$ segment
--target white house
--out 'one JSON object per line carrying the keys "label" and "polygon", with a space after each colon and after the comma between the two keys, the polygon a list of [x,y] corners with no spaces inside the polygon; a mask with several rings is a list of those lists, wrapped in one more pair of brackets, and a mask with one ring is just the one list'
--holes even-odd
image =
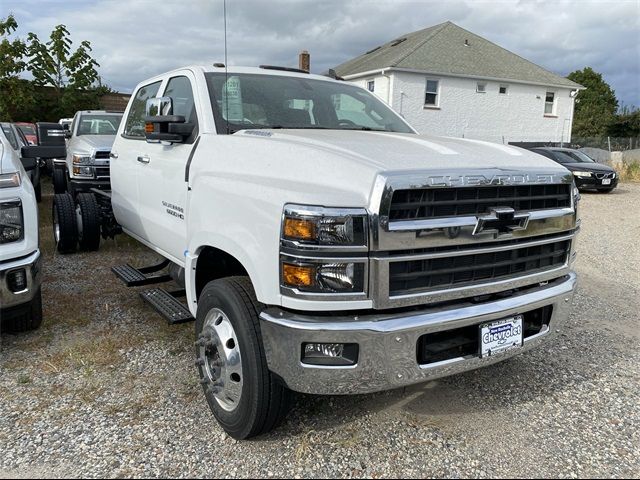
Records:
{"label": "white house", "polygon": [[399,37],[335,68],[336,74],[347,80],[368,88],[403,116],[421,133],[477,139],[501,143],[540,142],[570,142],[575,96],[582,86],[530,62],[450,22],[434,26]]}

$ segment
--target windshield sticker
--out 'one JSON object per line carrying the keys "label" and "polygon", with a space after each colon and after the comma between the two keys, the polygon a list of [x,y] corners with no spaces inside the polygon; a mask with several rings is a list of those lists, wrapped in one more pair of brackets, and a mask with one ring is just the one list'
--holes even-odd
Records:
{"label": "windshield sticker", "polygon": [[225,83],[223,88],[222,103],[223,115],[225,119],[234,122],[242,122],[244,118],[241,87],[239,76],[231,76]]}

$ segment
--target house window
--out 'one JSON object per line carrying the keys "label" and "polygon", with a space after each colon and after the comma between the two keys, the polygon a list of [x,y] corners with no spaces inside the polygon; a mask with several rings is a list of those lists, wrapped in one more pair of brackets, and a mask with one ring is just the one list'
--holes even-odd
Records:
{"label": "house window", "polygon": [[500,85],[499,88],[499,94],[501,94],[506,95],[508,91],[508,86],[506,85]]}
{"label": "house window", "polygon": [[439,104],[439,80],[433,80],[427,79],[426,83],[425,106],[437,107]]}
{"label": "house window", "polygon": [[367,87],[368,91],[373,92],[374,92],[375,86],[375,80],[371,80],[367,81]]}
{"label": "house window", "polygon": [[486,83],[484,82],[477,82],[476,92],[479,93],[486,93]]}
{"label": "house window", "polygon": [[553,115],[554,113],[555,101],[555,93],[553,92],[546,92],[544,114],[547,115]]}

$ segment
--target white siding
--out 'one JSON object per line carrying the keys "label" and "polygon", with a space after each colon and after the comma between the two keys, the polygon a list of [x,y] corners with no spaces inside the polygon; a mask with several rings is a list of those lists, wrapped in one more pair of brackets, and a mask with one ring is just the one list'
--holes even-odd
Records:
{"label": "white siding", "polygon": [[[388,72],[393,78],[391,83],[393,91],[390,105],[401,114],[421,133],[476,139],[500,143],[517,142],[568,142],[570,138],[574,99],[570,95],[571,89],[528,85],[514,83],[399,72]],[[426,78],[439,79],[439,108],[424,108]],[[544,115],[546,91],[555,91],[555,115],[551,117]],[[386,101],[388,78],[377,76],[376,81],[376,94]],[[476,93],[477,81],[486,82],[486,93]],[[508,85],[508,94],[499,94],[499,85]],[[366,81],[372,77],[353,80],[366,88]]]}
{"label": "white siding", "polygon": [[362,87],[363,88],[367,89],[367,83],[372,80],[375,82],[374,91],[373,93],[386,103],[390,104],[389,87],[390,84],[393,80],[392,75],[383,76],[379,74],[377,75],[373,75],[352,80],[352,82]]}

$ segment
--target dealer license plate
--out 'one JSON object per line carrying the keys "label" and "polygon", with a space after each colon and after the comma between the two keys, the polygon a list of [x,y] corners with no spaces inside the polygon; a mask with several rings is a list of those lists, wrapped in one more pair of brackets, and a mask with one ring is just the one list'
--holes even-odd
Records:
{"label": "dealer license plate", "polygon": [[515,348],[520,348],[523,344],[523,317],[519,315],[514,317],[480,325],[480,354],[481,358],[491,356]]}
{"label": "dealer license plate", "polygon": [[611,183],[611,179],[603,179],[602,181],[602,185],[610,185]]}

